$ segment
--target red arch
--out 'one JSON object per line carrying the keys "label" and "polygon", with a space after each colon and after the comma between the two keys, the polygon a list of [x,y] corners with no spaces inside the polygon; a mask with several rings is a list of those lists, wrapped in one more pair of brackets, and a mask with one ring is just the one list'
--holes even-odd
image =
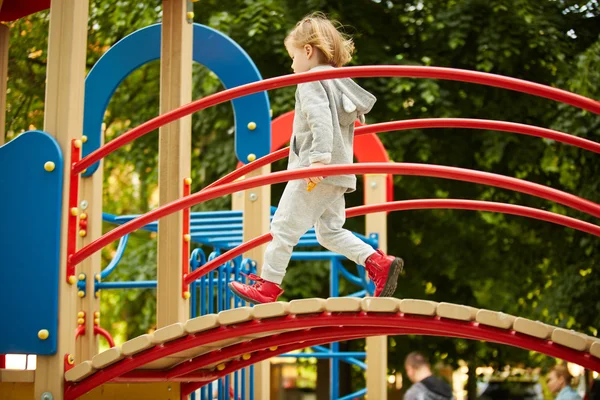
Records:
{"label": "red arch", "polygon": [[[387,150],[379,138],[374,132],[366,135],[355,136],[354,145],[354,154],[358,162],[390,162]],[[271,126],[271,153],[272,153],[286,146],[290,141],[293,131],[294,111],[290,111],[273,120]],[[386,201],[394,201],[393,188],[393,175],[388,174],[386,180]],[[245,165],[239,161],[237,170]],[[357,127],[364,126],[357,121],[355,125]]]}
{"label": "red arch", "polygon": [[[386,334],[390,335],[411,333],[426,335],[440,335],[493,342],[535,351],[575,363],[596,371],[600,371],[600,360],[586,351],[579,351],[556,344],[549,339],[542,339],[509,329],[505,330],[484,325],[474,321],[461,321],[434,316],[412,315],[399,312],[387,313],[357,311],[350,312],[292,315],[249,321],[231,325],[222,325],[200,334],[192,334],[161,344],[112,364],[77,383],[66,383],[65,388],[65,400],[73,399],[104,383],[123,377],[129,381],[177,380],[177,375],[190,373],[185,363],[168,371],[133,373],[127,378],[127,374],[151,362],[188,349],[227,339],[261,333],[272,334],[253,340],[251,344],[243,343],[222,349],[196,358],[193,367],[197,368],[238,356],[252,350],[263,351],[248,360],[238,359],[233,361],[224,369],[208,377],[189,375],[183,381],[212,379],[233,372],[238,369],[286,351],[306,347],[306,341],[317,340],[328,342],[347,336],[362,337]],[[276,343],[283,346],[273,351],[267,350]],[[187,389],[203,386],[192,383]],[[332,330],[339,330],[336,335],[332,335]]]}

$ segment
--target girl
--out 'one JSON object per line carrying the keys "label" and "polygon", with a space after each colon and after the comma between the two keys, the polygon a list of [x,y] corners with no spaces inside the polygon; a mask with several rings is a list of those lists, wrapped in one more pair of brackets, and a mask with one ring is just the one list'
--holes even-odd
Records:
{"label": "girl", "polygon": [[[392,296],[396,288],[398,276],[403,267],[402,259],[386,255],[374,249],[343,228],[345,220],[345,203],[344,194],[356,190],[356,178],[352,175],[317,177],[288,182],[271,223],[272,241],[266,249],[261,276],[249,275],[250,279],[256,282],[251,285],[234,282],[229,284],[232,291],[241,298],[254,304],[273,302],[284,292],[280,287],[294,247],[305,233],[314,226],[318,242],[329,250],[343,255],[360,265],[364,265],[375,286],[375,296]],[[375,97],[348,78],[311,82],[298,85],[288,169],[323,166],[333,164],[349,164],[353,162],[354,123],[357,118],[364,122],[364,115],[370,111],[376,101]],[[352,40],[345,38],[323,14],[315,13],[301,20],[283,42],[291,58],[294,73],[323,70],[340,67],[349,62],[354,48]]]}

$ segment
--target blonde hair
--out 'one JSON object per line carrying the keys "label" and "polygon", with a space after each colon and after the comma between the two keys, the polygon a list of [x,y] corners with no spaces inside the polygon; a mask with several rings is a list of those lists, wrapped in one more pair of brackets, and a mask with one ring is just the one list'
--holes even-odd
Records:
{"label": "blonde hair", "polygon": [[551,371],[555,374],[557,378],[558,378],[562,377],[568,387],[571,384],[573,377],[570,373],[566,365],[560,364],[556,364]]}
{"label": "blonde hair", "polygon": [[317,12],[305,17],[297,23],[295,27],[286,38],[284,42],[286,46],[302,47],[306,45],[310,45],[318,49],[324,58],[326,63],[336,67],[340,67],[346,64],[351,60],[354,49],[354,44],[352,40],[337,29],[335,25],[342,26],[338,22],[329,20],[323,13]]}

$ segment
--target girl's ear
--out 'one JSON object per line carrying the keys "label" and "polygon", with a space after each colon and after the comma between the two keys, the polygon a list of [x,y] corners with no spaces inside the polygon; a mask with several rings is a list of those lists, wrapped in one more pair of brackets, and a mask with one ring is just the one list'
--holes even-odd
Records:
{"label": "girl's ear", "polygon": [[312,45],[306,44],[304,47],[304,49],[307,59],[310,59],[314,53],[314,50]]}

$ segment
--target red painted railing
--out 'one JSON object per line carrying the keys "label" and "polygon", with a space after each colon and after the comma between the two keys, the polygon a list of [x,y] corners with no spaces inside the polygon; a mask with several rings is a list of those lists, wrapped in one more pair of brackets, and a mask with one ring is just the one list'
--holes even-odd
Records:
{"label": "red painted railing", "polygon": [[482,184],[513,190],[556,202],[586,213],[596,217],[600,217],[600,205],[585,199],[552,188],[515,178],[484,172],[452,167],[424,164],[396,163],[367,163],[356,165],[333,165],[315,168],[305,168],[294,170],[282,171],[226,184],[199,192],[164,205],[116,228],[81,249],[70,258],[69,262],[76,265],[111,242],[162,217],[211,199],[263,185],[273,184],[315,176],[325,176],[349,174],[394,174],[443,178]]}
{"label": "red painted railing", "polygon": [[315,71],[272,78],[240,86],[217,93],[192,102],[167,113],[154,118],[129,131],[106,144],[75,164],[73,168],[73,173],[79,173],[112,152],[126,144],[164,125],[203,109],[250,94],[311,81],[349,77],[353,78],[376,77],[397,77],[428,78],[459,81],[497,87],[521,92],[550,99],[572,105],[600,115],[600,102],[559,89],[548,86],[503,76],[481,72],[439,67],[407,66],[387,66],[378,66],[348,67],[321,71]]}
{"label": "red painted railing", "polygon": [[[575,229],[598,236],[600,236],[600,226],[569,217],[542,210],[516,205],[484,201],[449,199],[421,199],[419,200],[409,200],[354,207],[346,210],[346,217],[349,218],[373,213],[382,212],[414,210],[433,209],[454,209],[495,212],[527,217],[557,224]],[[264,244],[272,240],[271,233],[266,233],[228,251],[213,259],[191,273],[184,279],[184,283],[188,285],[222,265],[238,256]]]}
{"label": "red painted railing", "polygon": [[[267,351],[277,339],[273,337],[266,337],[253,340],[258,349],[268,349],[246,360],[233,361],[221,371],[214,371],[211,380],[231,373],[238,369],[284,352],[307,347],[305,340],[317,339],[327,337],[326,341],[340,340],[346,328],[353,336],[390,335],[414,331],[419,334],[458,337],[493,342],[531,350],[576,363],[591,370],[600,371],[600,360],[585,352],[578,351],[554,344],[552,341],[533,337],[510,330],[504,330],[483,325],[477,323],[446,319],[438,317],[417,316],[400,313],[358,313],[324,313],[317,315],[291,315],[283,317],[260,320],[254,320],[230,326],[222,326],[198,335],[191,335],[165,343],[125,359],[105,368],[76,384],[67,384],[65,392],[65,400],[74,399],[102,384],[111,381],[155,360],[192,348],[223,340],[254,335],[258,333],[277,332],[291,330],[296,332],[280,333],[277,338],[286,338],[295,344],[290,348],[280,347],[274,351]],[[328,328],[318,331],[314,338],[310,337],[310,331],[318,328]],[[236,351],[246,353],[250,349],[237,346]],[[339,335],[332,337],[328,334],[335,329]],[[360,334],[354,329],[363,329]],[[223,349],[216,352],[230,351]]]}

